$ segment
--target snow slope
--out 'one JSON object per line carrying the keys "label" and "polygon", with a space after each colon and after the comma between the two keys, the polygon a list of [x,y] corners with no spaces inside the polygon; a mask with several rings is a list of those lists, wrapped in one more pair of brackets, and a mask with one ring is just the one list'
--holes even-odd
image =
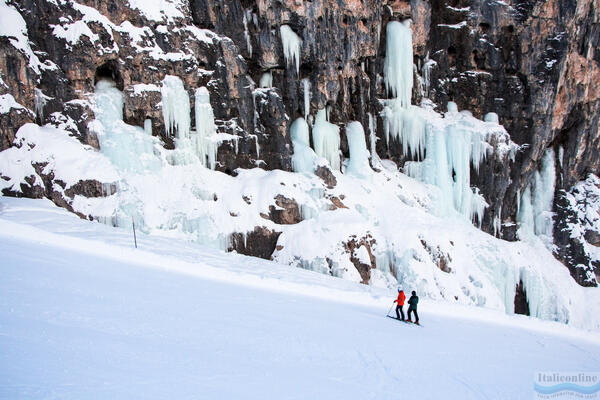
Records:
{"label": "snow slope", "polygon": [[23,399],[51,398],[172,399],[258,398],[297,399],[313,398],[378,399],[406,398],[515,399],[532,397],[534,371],[593,371],[600,365],[600,338],[596,332],[581,331],[565,325],[518,316],[508,316],[499,311],[424,301],[419,305],[423,328],[406,325],[384,317],[394,297],[393,292],[259,259],[240,256],[156,236],[139,235],[139,249],[132,249],[131,232],[81,220],[45,200],[0,198],[0,274],[0,398]]}

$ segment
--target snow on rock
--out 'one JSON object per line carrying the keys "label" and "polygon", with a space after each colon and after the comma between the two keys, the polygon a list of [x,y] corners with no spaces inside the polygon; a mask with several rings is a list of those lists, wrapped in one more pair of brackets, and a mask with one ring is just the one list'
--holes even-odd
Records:
{"label": "snow on rock", "polygon": [[583,254],[584,258],[579,259],[580,264],[576,266],[582,270],[585,275],[585,280],[591,284],[597,283],[599,277],[592,271],[597,270],[596,274],[600,274],[600,178],[593,174],[590,174],[587,179],[578,183],[568,192],[564,193],[567,205],[574,217],[570,218],[567,223],[567,232],[569,232],[571,239],[582,245]]}
{"label": "snow on rock", "polygon": [[15,146],[0,153],[0,176],[9,178],[0,180],[0,187],[15,192],[21,192],[20,184],[30,185],[29,179],[33,178],[33,185],[43,186],[43,180],[36,170],[34,165],[39,165],[43,174],[53,173],[56,180],[64,181],[66,189],[82,180],[98,180],[102,182],[114,182],[119,179],[119,175],[108,159],[89,146],[83,145],[76,139],[70,136],[68,132],[48,125],[42,127],[38,125],[29,123],[20,127],[15,136]]}
{"label": "snow on rock", "polygon": [[0,0],[0,36],[7,37],[11,44],[22,53],[26,56],[29,61],[29,66],[39,75],[42,69],[47,69],[46,65],[42,64],[31,48],[29,43],[27,27],[25,22],[22,16],[14,7],[7,4],[7,0]]}
{"label": "snow on rock", "polygon": [[176,19],[185,18],[182,10],[184,6],[180,0],[127,0],[130,7],[137,10],[150,20],[158,22],[171,22]]}
{"label": "snow on rock", "polygon": [[0,114],[4,114],[10,112],[11,109],[18,109],[22,110],[27,111],[32,114],[31,110],[29,110],[17,102],[11,94],[2,94],[4,95],[0,95]]}
{"label": "snow on rock", "polygon": [[119,48],[115,41],[113,30],[117,28],[107,17],[103,15],[95,8],[80,4],[72,0],[70,0],[70,5],[82,15],[82,19],[69,23],[63,23],[59,25],[50,25],[53,29],[53,34],[57,37],[64,39],[70,48],[80,42],[82,36],[87,37],[93,44],[100,41],[100,36],[89,28],[89,24],[94,24],[103,28],[112,43],[112,47],[108,48],[101,46],[98,47],[104,53],[115,53],[119,51]]}

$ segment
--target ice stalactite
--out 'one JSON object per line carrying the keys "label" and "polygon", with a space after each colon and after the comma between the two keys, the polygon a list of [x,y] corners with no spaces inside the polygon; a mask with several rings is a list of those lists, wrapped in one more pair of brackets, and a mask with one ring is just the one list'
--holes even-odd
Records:
{"label": "ice stalactite", "polygon": [[403,22],[394,21],[387,23],[386,33],[387,37],[386,54],[384,69],[385,82],[388,93],[393,97],[398,99],[400,106],[405,108],[409,106],[411,102],[413,83],[413,62],[412,31],[410,27],[410,19]]}
{"label": "ice stalactite", "polygon": [[423,97],[429,97],[430,93],[431,77],[431,70],[437,63],[429,58],[429,51],[424,60],[424,64],[423,64],[421,72],[423,80],[423,84],[422,93]]}
{"label": "ice stalactite", "polygon": [[252,16],[252,11],[251,9],[247,9],[243,15],[244,34],[246,41],[247,49],[250,57],[252,57],[253,48],[252,48],[250,35],[248,29],[248,21],[251,20]]}
{"label": "ice stalactite", "polygon": [[195,93],[195,111],[196,129],[195,134],[191,137],[195,151],[200,160],[203,165],[208,166],[215,170],[217,153],[217,143],[214,139],[216,132],[216,127],[214,121],[214,115],[212,107],[210,103],[210,95],[207,87],[199,87]]}
{"label": "ice stalactite", "polygon": [[149,136],[152,136],[153,129],[152,126],[152,120],[150,119],[145,119],[144,122],[144,129],[145,133]]}
{"label": "ice stalactite", "polygon": [[350,155],[346,169],[346,174],[351,174],[360,177],[366,177],[371,170],[369,164],[369,152],[366,145],[364,129],[361,123],[356,121],[353,121],[348,124],[346,128],[346,138],[347,136]]}
{"label": "ice stalactite", "polygon": [[41,122],[43,123],[44,117],[44,109],[48,99],[49,100],[53,98],[50,97],[45,95],[40,89],[36,88],[34,90],[35,97],[34,98],[34,109],[35,113]]}
{"label": "ice stalactite", "polygon": [[167,134],[180,138],[189,137],[191,121],[190,115],[191,111],[190,109],[189,94],[185,89],[181,79],[175,76],[167,75],[162,82],[161,92],[162,98],[162,107],[165,126]]}
{"label": "ice stalactite", "polygon": [[314,172],[314,165],[317,158],[316,153],[309,147],[309,128],[304,118],[300,117],[293,122],[290,129],[290,133],[293,146],[292,166],[295,172],[311,174]]}
{"label": "ice stalactite", "polygon": [[265,88],[267,89],[272,87],[273,85],[273,78],[272,73],[269,69],[269,71],[263,73],[260,79],[259,83],[259,87],[261,88]]}
{"label": "ice stalactite", "polygon": [[101,152],[106,155],[119,170],[137,174],[154,173],[161,169],[161,161],[154,153],[155,138],[146,134],[145,130],[140,127],[129,125],[123,122],[123,94],[116,86],[114,82],[109,80],[101,80],[96,84],[94,98],[96,120],[91,124],[98,137]]}
{"label": "ice stalactite", "polygon": [[315,119],[315,123],[312,130],[314,147],[315,152],[318,156],[326,159],[333,170],[340,171],[340,135],[338,126],[329,122],[326,117],[326,113],[325,109],[322,109],[317,112]]}
{"label": "ice stalactite", "polygon": [[376,144],[378,139],[376,135],[376,120],[372,113],[368,113],[369,125],[369,141],[371,157],[371,166],[375,167],[380,161],[379,157],[376,151]]}
{"label": "ice stalactite", "polygon": [[305,120],[307,119],[309,114],[310,114],[310,103],[311,93],[310,91],[311,87],[310,82],[308,78],[303,78],[305,79],[302,79],[303,88],[304,100],[304,116]]}
{"label": "ice stalactite", "polygon": [[302,41],[298,35],[287,25],[280,25],[280,31],[285,59],[288,66],[295,64],[296,68],[297,74],[299,74],[300,61],[301,57],[300,53],[301,49]]}
{"label": "ice stalactite", "polygon": [[542,240],[548,249],[552,249],[553,243],[553,215],[552,211],[554,196],[556,176],[555,153],[553,149],[549,147],[546,151],[542,160],[540,171],[535,171],[533,182],[527,186],[520,200],[520,206],[518,212],[517,219],[519,223],[519,238],[524,239],[531,235],[536,235]]}

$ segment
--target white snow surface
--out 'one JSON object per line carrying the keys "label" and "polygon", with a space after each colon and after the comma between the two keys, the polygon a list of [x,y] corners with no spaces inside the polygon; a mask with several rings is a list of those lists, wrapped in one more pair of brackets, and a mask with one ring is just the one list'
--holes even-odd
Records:
{"label": "white snow surface", "polygon": [[[20,184],[25,182],[25,178],[33,176],[35,184],[43,186],[42,178],[38,174],[32,164],[46,165],[41,168],[44,174],[54,173],[55,179],[64,181],[67,189],[80,180],[97,179],[103,182],[114,182],[120,178],[110,161],[90,146],[83,145],[66,131],[49,125],[41,127],[35,124],[24,124],[17,132],[14,141],[17,145],[0,153],[0,175],[9,178],[0,180],[0,189],[6,188],[20,192]],[[56,185],[55,189],[60,188]]]}
{"label": "white snow surface", "polygon": [[267,399],[329,398],[361,399],[397,399],[401,392],[403,398],[426,399],[452,398],[469,399],[531,399],[533,382],[535,371],[596,371],[600,357],[600,336],[560,324],[423,299],[418,303],[422,327],[407,325],[385,317],[396,293],[262,260],[225,253],[171,239],[138,234],[138,249],[133,248],[131,232],[81,220],[45,200],[0,198],[0,250],[2,255],[0,288],[0,398],[216,399],[221,398]]}

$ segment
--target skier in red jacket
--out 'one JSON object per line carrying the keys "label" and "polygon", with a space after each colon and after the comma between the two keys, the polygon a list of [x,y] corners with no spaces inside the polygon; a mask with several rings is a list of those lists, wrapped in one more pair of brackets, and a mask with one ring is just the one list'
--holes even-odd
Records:
{"label": "skier in red jacket", "polygon": [[404,290],[398,289],[398,296],[396,300],[393,301],[397,303],[396,310],[397,319],[400,319],[400,313],[402,316],[401,320],[403,321],[405,320],[405,316],[403,311],[403,307],[405,300],[406,297],[403,291]]}

